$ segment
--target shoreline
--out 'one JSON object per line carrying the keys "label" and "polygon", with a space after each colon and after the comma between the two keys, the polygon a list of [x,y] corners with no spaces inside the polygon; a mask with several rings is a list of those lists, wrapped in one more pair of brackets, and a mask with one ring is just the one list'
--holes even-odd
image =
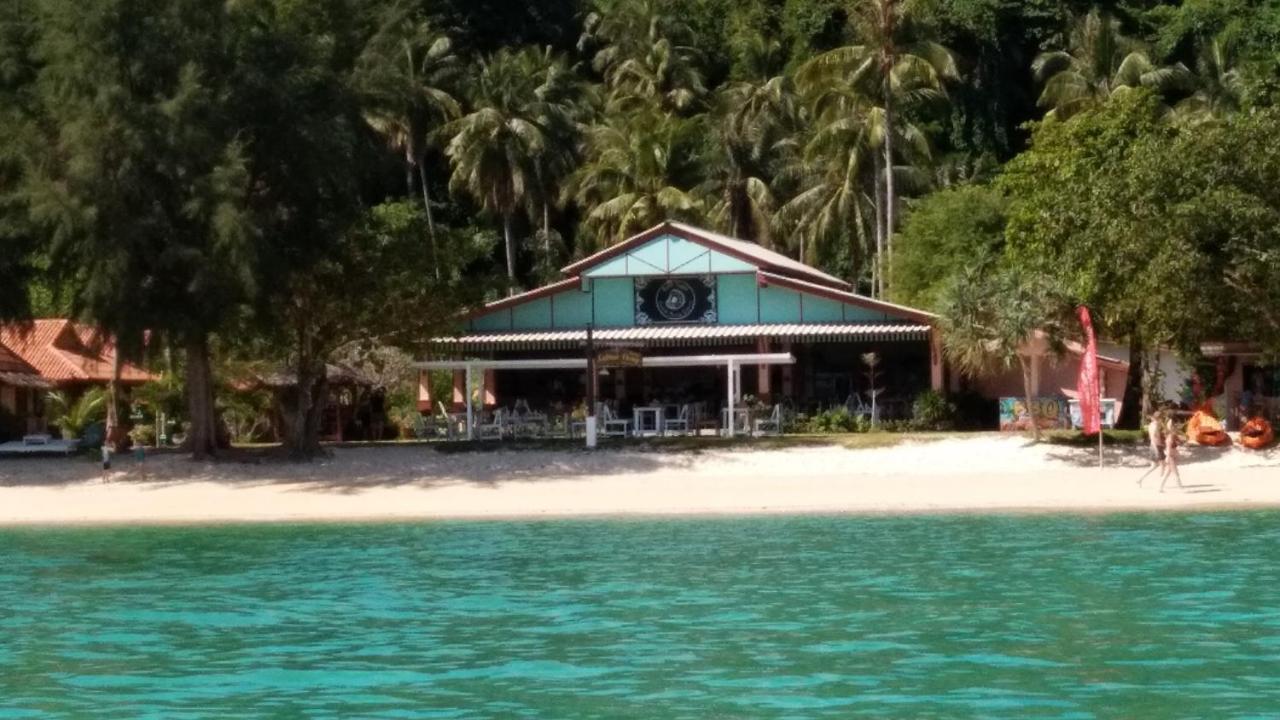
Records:
{"label": "shoreline", "polygon": [[696,452],[518,450],[470,453],[439,453],[423,446],[339,448],[331,459],[305,465],[281,463],[194,463],[180,456],[157,456],[145,462],[146,480],[131,461],[119,462],[106,482],[97,464],[82,460],[6,460],[0,463],[0,527],[186,526],[259,523],[390,523],[431,521],[645,519],[806,515],[895,516],[900,515],[1006,515],[1232,511],[1280,508],[1280,452],[1185,448],[1181,470],[1186,489],[1158,493],[1159,477],[1149,476],[1141,489],[1134,483],[1145,467],[1144,447],[1109,447],[1106,469],[1092,467],[1093,449],[1029,444],[1021,437],[986,437],[913,440],[889,447],[861,449],[824,445],[779,449],[728,448]]}

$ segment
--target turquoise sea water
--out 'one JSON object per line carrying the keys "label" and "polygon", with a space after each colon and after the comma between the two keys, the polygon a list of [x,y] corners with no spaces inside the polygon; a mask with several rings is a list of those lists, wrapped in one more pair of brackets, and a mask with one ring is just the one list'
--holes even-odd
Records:
{"label": "turquoise sea water", "polygon": [[1280,513],[1067,517],[760,518],[653,521],[583,521],[0,531],[0,717],[171,718],[1264,718],[1280,713]]}

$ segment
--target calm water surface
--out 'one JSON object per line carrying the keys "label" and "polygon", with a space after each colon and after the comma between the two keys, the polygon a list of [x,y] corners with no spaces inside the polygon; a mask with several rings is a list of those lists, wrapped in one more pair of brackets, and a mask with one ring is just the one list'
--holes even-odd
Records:
{"label": "calm water surface", "polygon": [[284,718],[1280,718],[1280,513],[1191,514],[1066,517],[776,518],[652,521],[594,521],[0,531],[0,717]]}

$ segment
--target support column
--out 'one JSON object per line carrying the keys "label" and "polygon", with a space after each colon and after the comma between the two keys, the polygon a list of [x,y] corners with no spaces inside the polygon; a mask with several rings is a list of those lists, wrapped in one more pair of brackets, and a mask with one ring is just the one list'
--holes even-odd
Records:
{"label": "support column", "polygon": [[464,370],[453,370],[453,383],[451,403],[451,407],[452,411],[457,412],[462,410],[469,404],[470,386],[470,382],[469,378]]}
{"label": "support column", "polygon": [[473,398],[470,390],[473,385],[473,366],[467,365],[464,372],[464,379],[467,390],[464,394],[465,396],[466,420],[466,437],[469,441],[473,439],[474,424],[474,417]]}
{"label": "support column", "polygon": [[[787,364],[782,366],[781,371],[781,394],[785,397],[794,400],[796,399],[794,388],[793,364]],[[786,341],[781,344],[780,352],[792,353],[792,343],[789,341]]]}
{"label": "support column", "polygon": [[491,368],[483,370],[483,407],[490,408],[497,406],[496,397],[496,371]]}
{"label": "support column", "polygon": [[931,389],[937,392],[942,393],[946,391],[944,374],[944,357],[940,333],[936,327],[931,327],[929,332],[930,352],[930,375]]}
{"label": "support column", "polygon": [[735,420],[734,416],[735,412],[736,387],[737,383],[736,378],[737,373],[734,361],[730,360],[726,363],[727,379],[726,431],[726,437],[733,438],[735,433]]}
{"label": "support column", "polygon": [[429,370],[419,370],[418,381],[417,408],[419,412],[432,413],[432,404],[430,374]]}
{"label": "support column", "polygon": [[[761,364],[757,366],[757,383],[756,394],[760,401],[767,404],[772,402],[771,383],[771,366],[766,364]],[[757,339],[756,350],[759,353],[768,353],[770,344],[768,339],[762,337]]]}

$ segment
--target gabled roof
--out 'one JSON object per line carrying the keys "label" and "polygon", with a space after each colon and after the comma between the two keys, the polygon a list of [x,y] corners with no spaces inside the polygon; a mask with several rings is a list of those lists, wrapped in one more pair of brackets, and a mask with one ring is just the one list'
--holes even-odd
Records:
{"label": "gabled roof", "polygon": [[850,288],[850,283],[751,242],[734,238],[678,222],[666,221],[561,269],[566,275],[575,276],[592,267],[664,235],[673,235],[706,246],[755,265],[760,269],[791,277],[800,278],[829,287]]}
{"label": "gabled roof", "polygon": [[[38,319],[29,323],[0,326],[0,344],[50,382],[109,382],[112,378],[112,365],[115,354],[114,341],[92,326],[76,323],[66,319]],[[125,382],[144,382],[154,378],[151,374],[131,363],[126,362],[121,365],[121,380]]]}
{"label": "gabled roof", "polygon": [[20,357],[2,345],[0,345],[0,373],[9,373],[38,375],[37,371]]}

